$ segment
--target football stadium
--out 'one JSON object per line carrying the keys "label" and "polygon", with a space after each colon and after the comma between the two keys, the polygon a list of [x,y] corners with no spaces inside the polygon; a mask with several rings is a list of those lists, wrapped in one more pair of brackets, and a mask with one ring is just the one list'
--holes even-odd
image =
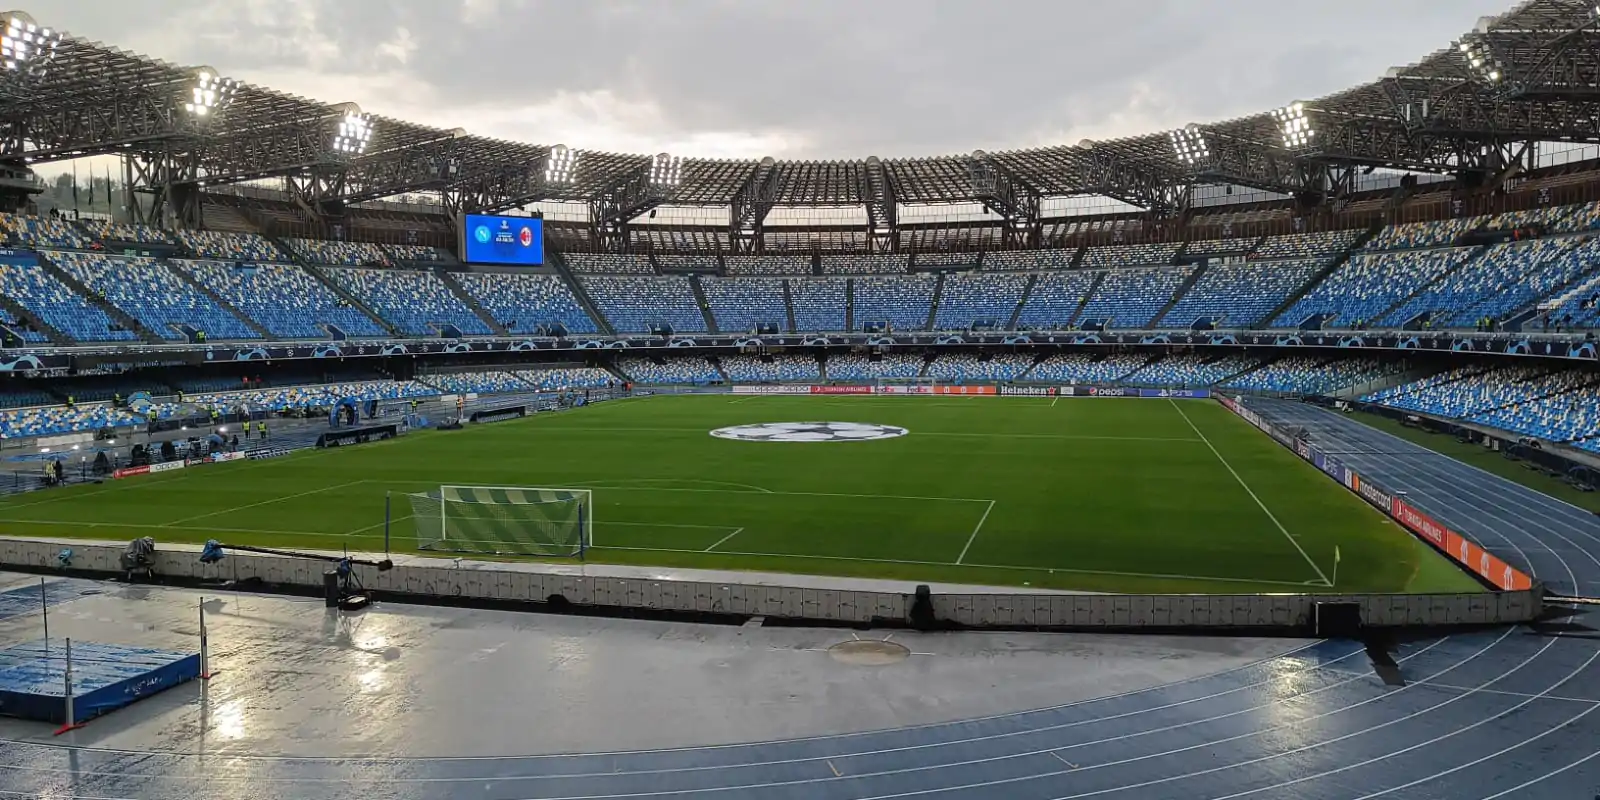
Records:
{"label": "football stadium", "polygon": [[0,798],[100,798],[906,798],[1584,798],[1600,788],[1600,511],[1600,7],[1570,0],[1529,0],[1371,82],[1244,116],[1129,137],[934,158],[715,159],[518,142],[418,124],[246,82],[218,66],[179,65],[53,28],[46,9],[0,15]]}

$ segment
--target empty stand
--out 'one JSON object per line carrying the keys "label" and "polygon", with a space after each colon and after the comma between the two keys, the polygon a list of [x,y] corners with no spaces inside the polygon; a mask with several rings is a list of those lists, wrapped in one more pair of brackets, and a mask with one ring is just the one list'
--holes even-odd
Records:
{"label": "empty stand", "polygon": [[891,330],[913,331],[926,329],[932,305],[937,276],[920,274],[854,278],[852,307],[854,327],[859,330],[873,324],[887,324]]}
{"label": "empty stand", "polygon": [[964,329],[979,323],[991,323],[996,327],[1003,327],[1008,324],[1022,300],[1028,284],[1028,276],[1019,274],[956,273],[947,275],[940,293],[935,325],[935,329]]}
{"label": "empty stand", "polygon": [[1316,315],[1325,315],[1327,326],[1369,325],[1379,316],[1458,265],[1472,254],[1474,248],[1452,248],[1440,250],[1422,250],[1382,254],[1365,253],[1353,256],[1276,319],[1272,325],[1279,327],[1296,327]]}
{"label": "empty stand", "polygon": [[445,325],[454,326],[466,335],[487,335],[492,332],[487,325],[455,296],[435,275],[427,271],[400,269],[379,270],[375,269],[329,268],[325,273],[408,336],[437,336]]}
{"label": "empty stand", "polygon": [[269,240],[258,234],[192,230],[179,230],[175,234],[179,241],[195,255],[202,258],[265,263],[285,263],[290,261],[289,257]]}
{"label": "empty stand", "polygon": [[859,254],[855,255],[831,255],[822,257],[822,273],[829,275],[862,275],[906,273],[909,269],[910,255],[892,254]]}
{"label": "empty stand", "polygon": [[567,285],[557,276],[548,274],[459,272],[453,274],[454,279],[486,312],[512,333],[531,334],[549,330],[549,326],[559,324],[571,333],[586,334],[597,332],[597,326],[581,306]]}
{"label": "empty stand", "polygon": [[164,264],[149,258],[110,256],[104,254],[58,251],[47,254],[52,263],[161,337],[170,340],[183,340],[189,337],[180,329],[185,326],[205,333],[208,339],[250,339],[261,337],[241,320],[220,306],[211,298],[181,279]]}
{"label": "empty stand", "polygon": [[0,260],[0,293],[38,317],[42,321],[74,340],[81,342],[128,341],[136,338],[134,333],[111,319],[104,311],[51,275],[31,256],[20,256]]}
{"label": "empty stand", "polygon": [[391,266],[392,262],[382,246],[372,243],[317,240],[292,238],[285,241],[301,258],[310,263],[333,266]]}
{"label": "empty stand", "polygon": [[782,330],[788,329],[788,311],[784,297],[784,280],[777,278],[728,278],[702,277],[700,281],[707,303],[717,322],[720,331],[724,333],[750,332],[763,324],[771,324]]}
{"label": "empty stand", "polygon": [[1190,275],[1193,270],[1184,268],[1166,268],[1162,269],[1129,269],[1108,271],[1084,307],[1079,320],[1103,320],[1108,327],[1137,328],[1148,327],[1157,313],[1169,302],[1179,287]]}
{"label": "empty stand", "polygon": [[844,353],[830,356],[826,363],[826,376],[831,381],[871,381],[880,378],[913,378],[921,376],[925,360],[922,356],[902,353],[889,353],[875,359],[867,355]]}
{"label": "empty stand", "polygon": [[792,276],[807,275],[812,272],[813,262],[811,256],[791,255],[729,255],[722,258],[728,275],[737,276]]}
{"label": "empty stand", "polygon": [[1069,327],[1100,276],[1099,272],[1075,271],[1064,273],[1049,273],[1041,274],[1031,290],[1017,318],[1016,326],[1021,329],[1056,329]]}
{"label": "empty stand", "polygon": [[575,273],[597,275],[654,275],[656,271],[647,254],[568,253],[563,255],[563,259],[570,270]]}
{"label": "empty stand", "polygon": [[847,280],[840,278],[801,278],[788,280],[796,331],[839,332],[847,330]]}
{"label": "empty stand", "polygon": [[1027,380],[1069,384],[1091,384],[1102,385],[1118,383],[1124,378],[1144,366],[1149,359],[1148,355],[1134,354],[1108,354],[1073,353],[1050,355],[1038,363],[1026,374]]}
{"label": "empty stand", "polygon": [[669,326],[674,332],[705,332],[705,319],[686,276],[650,276],[628,277],[595,276],[582,279],[585,290],[618,333],[646,333],[658,326]]}
{"label": "empty stand", "polygon": [[821,378],[820,366],[815,356],[798,354],[782,354],[764,358],[755,356],[739,355],[721,357],[719,361],[723,374],[732,382],[762,382],[815,381]]}
{"label": "empty stand", "polygon": [[1216,320],[1219,327],[1252,327],[1259,323],[1311,277],[1318,265],[1314,262],[1287,261],[1212,264],[1156,325],[1160,327],[1187,328],[1201,318]]}
{"label": "empty stand", "polygon": [[672,358],[661,360],[642,357],[624,357],[618,360],[618,369],[635,382],[651,385],[704,385],[722,381],[722,376],[710,362],[703,358],[694,357]]}
{"label": "empty stand", "polygon": [[299,266],[279,264],[240,264],[212,261],[173,262],[261,325],[274,336],[286,338],[318,338],[328,336],[327,326],[334,326],[350,337],[382,337],[387,332],[362,311],[352,306]]}

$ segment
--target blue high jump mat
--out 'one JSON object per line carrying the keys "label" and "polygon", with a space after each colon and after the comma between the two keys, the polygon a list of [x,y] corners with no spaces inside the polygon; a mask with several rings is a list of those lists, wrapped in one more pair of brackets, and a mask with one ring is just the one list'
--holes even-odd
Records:
{"label": "blue high jump mat", "polygon": [[31,641],[0,649],[0,715],[76,725],[200,676],[200,654],[75,641],[71,644],[74,711],[74,719],[67,721],[64,697],[67,648],[63,639]]}

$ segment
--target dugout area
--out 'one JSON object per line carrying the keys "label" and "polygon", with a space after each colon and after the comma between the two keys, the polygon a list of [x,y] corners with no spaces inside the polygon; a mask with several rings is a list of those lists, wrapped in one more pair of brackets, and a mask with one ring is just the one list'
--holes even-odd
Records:
{"label": "dugout area", "polygon": [[[286,458],[154,476],[0,502],[0,530],[14,535],[73,536],[118,541],[144,536],[196,544],[212,538],[250,545],[325,550],[414,552],[417,531],[402,503],[385,519],[386,498],[450,484],[586,489],[593,493],[592,539],[583,558],[595,562],[1115,592],[1477,592],[1481,586],[1376,510],[1216,403],[1207,400],[995,397],[781,397],[704,395],[645,398],[447,432],[425,432],[344,452],[301,452]],[[776,442],[727,440],[709,434],[729,426],[821,421],[901,426],[906,435],[875,441]]]}

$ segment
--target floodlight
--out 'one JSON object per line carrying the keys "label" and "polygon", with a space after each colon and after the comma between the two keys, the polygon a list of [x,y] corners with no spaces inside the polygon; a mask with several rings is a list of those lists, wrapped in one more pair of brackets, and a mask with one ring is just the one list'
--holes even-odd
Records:
{"label": "floodlight", "polygon": [[1208,160],[1210,156],[1209,146],[1203,129],[1196,125],[1191,125],[1184,128],[1172,131],[1170,137],[1175,154],[1181,162],[1192,166]]}
{"label": "floodlight", "polygon": [[202,68],[196,71],[189,98],[184,104],[185,111],[196,117],[205,117],[223,109],[232,98],[238,87],[238,82],[230,78],[219,77],[213,70]]}
{"label": "floodlight", "polygon": [[577,153],[563,145],[556,145],[551,148],[547,155],[545,167],[545,182],[552,184],[564,184],[572,182],[575,176],[577,160]]}
{"label": "floodlight", "polygon": [[1458,48],[1470,71],[1475,76],[1491,84],[1499,83],[1503,77],[1502,65],[1482,39],[1471,41],[1464,40],[1459,43]]}
{"label": "floodlight", "polygon": [[1307,116],[1304,103],[1298,102],[1273,111],[1272,116],[1277,123],[1285,149],[1300,149],[1309,147],[1313,142],[1316,132]]}
{"label": "floodlight", "polygon": [[22,12],[11,12],[0,16],[0,64],[8,71],[19,71],[37,67],[47,62],[52,57],[61,37],[59,32],[38,26],[32,19]]}
{"label": "floodlight", "polygon": [[660,153],[653,158],[650,170],[649,179],[652,184],[662,187],[675,187],[680,183],[682,168],[681,159],[665,153]]}
{"label": "floodlight", "polygon": [[370,118],[365,114],[357,110],[347,110],[339,122],[333,139],[332,148],[334,152],[356,156],[363,153],[371,139],[373,127]]}

